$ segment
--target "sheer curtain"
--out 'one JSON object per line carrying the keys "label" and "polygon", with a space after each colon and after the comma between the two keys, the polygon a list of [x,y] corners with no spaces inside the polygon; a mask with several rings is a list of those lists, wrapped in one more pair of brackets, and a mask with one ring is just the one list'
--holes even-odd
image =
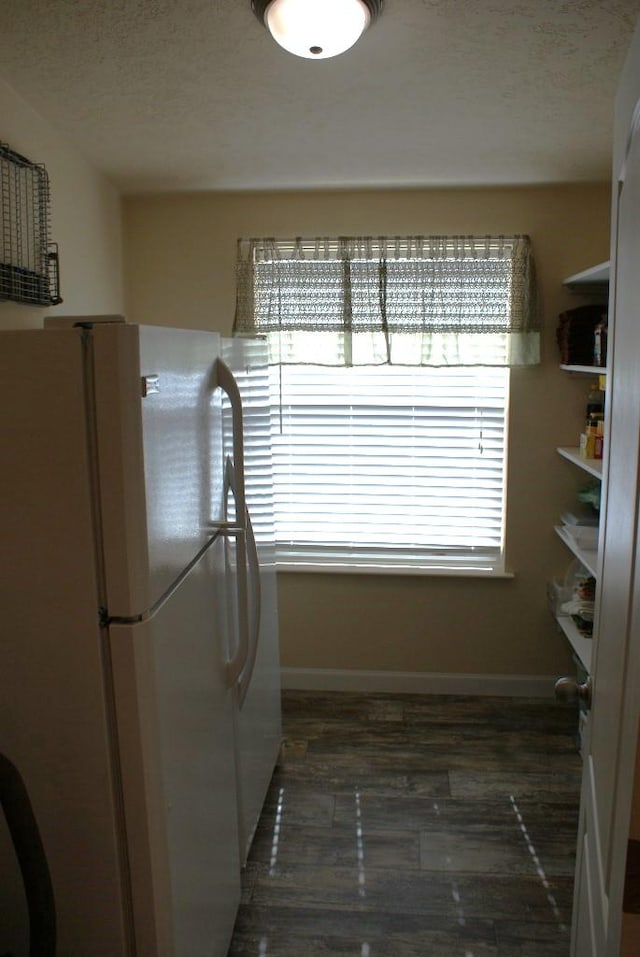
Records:
{"label": "sheer curtain", "polygon": [[233,332],[238,335],[267,335],[272,363],[339,366],[387,364],[425,366],[528,366],[540,362],[540,324],[537,310],[534,261],[528,236],[349,237],[305,239],[251,239],[238,242],[236,319]]}

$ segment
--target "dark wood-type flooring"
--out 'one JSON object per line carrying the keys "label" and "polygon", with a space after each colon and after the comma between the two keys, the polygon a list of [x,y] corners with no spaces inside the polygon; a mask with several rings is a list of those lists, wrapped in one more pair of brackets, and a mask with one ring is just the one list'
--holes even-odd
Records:
{"label": "dark wood-type flooring", "polygon": [[230,957],[489,957],[568,957],[581,767],[575,744],[576,711],[551,699],[287,692],[283,694],[284,745],[250,854]]}

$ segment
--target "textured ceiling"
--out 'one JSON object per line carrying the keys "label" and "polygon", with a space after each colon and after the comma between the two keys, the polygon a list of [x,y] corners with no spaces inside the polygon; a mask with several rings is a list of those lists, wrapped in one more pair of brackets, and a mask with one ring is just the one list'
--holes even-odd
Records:
{"label": "textured ceiling", "polygon": [[126,192],[186,189],[268,189],[536,183],[605,179],[609,176],[613,101],[618,76],[640,8],[640,0],[385,0],[382,14],[354,48],[334,60],[306,61],[280,50],[252,14],[249,0],[3,0],[0,36],[0,76]]}

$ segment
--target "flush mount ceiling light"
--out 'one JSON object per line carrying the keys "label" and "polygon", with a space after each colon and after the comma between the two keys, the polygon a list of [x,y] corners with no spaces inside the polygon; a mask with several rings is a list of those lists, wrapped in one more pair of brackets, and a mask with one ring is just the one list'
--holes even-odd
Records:
{"label": "flush mount ceiling light", "polygon": [[252,0],[252,9],[260,21],[264,24],[278,44],[291,53],[309,59],[322,59],[339,55],[351,47],[378,15],[382,6],[382,0]]}

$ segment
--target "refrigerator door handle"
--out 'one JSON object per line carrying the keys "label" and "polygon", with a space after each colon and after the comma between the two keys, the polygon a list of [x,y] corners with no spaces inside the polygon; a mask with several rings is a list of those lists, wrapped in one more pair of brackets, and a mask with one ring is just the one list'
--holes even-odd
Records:
{"label": "refrigerator door handle", "polygon": [[233,493],[236,513],[234,523],[225,523],[221,530],[222,535],[232,535],[236,541],[237,566],[235,579],[238,621],[238,644],[235,654],[226,662],[227,685],[231,688],[238,683],[249,656],[248,582],[246,538],[246,504],[243,513],[239,513],[237,478],[237,473],[231,458],[227,457],[225,465],[224,484],[224,494],[225,512],[229,489]]}
{"label": "refrigerator door handle", "polygon": [[227,522],[219,529],[223,534],[232,535],[236,538],[237,556],[237,591],[239,639],[236,653],[226,664],[228,686],[233,687],[238,680],[245,666],[249,653],[249,635],[247,582],[246,527],[246,505],[244,467],[244,441],[242,400],[240,391],[232,371],[221,358],[216,358],[213,373],[212,389],[221,388],[226,394],[229,400],[232,416],[232,430],[233,462],[228,457],[225,466],[225,507],[228,489],[232,490],[235,502],[235,520],[231,525]]}
{"label": "refrigerator door handle", "polygon": [[231,370],[221,359],[217,357],[214,368],[214,380],[212,384],[212,389],[221,388],[228,397],[232,415],[232,434],[234,469],[234,478],[233,489],[236,505],[236,512],[237,524],[242,525],[246,511],[244,461],[244,441],[242,399],[237,383]]}
{"label": "refrigerator door handle", "polygon": [[261,620],[261,587],[259,557],[253,528],[249,511],[247,507],[246,512],[246,533],[248,576],[250,584],[249,592],[250,598],[250,605],[248,609],[248,654],[245,666],[239,680],[239,702],[241,708],[251,683],[257,655],[259,641]]}
{"label": "refrigerator door handle", "polygon": [[[227,523],[224,528],[224,534],[233,534],[237,543],[237,567],[236,571],[237,589],[239,642],[236,654],[227,664],[228,686],[238,683],[239,704],[242,708],[252,678],[257,654],[261,619],[261,588],[258,550],[249,511],[245,506],[244,522],[238,520],[237,514],[235,523]],[[224,499],[226,503],[229,490],[236,495],[236,478],[234,465],[231,458],[227,457],[225,465]]]}

